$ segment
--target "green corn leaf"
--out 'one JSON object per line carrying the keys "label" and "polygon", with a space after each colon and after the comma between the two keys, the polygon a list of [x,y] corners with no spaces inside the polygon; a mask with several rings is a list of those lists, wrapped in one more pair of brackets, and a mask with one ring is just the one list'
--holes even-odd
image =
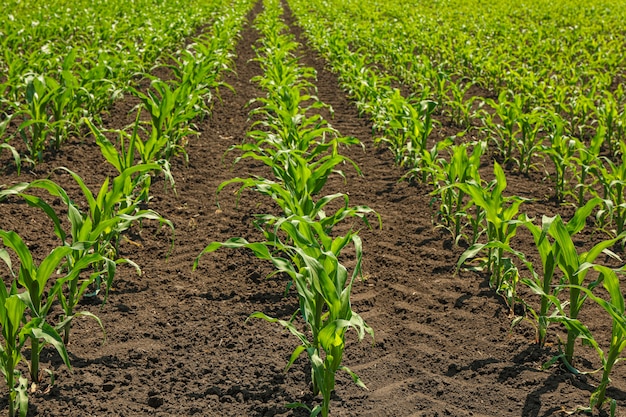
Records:
{"label": "green corn leaf", "polygon": [[294,324],[288,321],[278,319],[270,317],[265,314],[261,312],[255,312],[250,315],[247,319],[254,318],[259,318],[271,323],[278,323],[287,329],[301,341],[302,344],[307,350],[310,346],[310,344],[305,334],[304,334],[297,329]]}
{"label": "green corn leaf", "polygon": [[[80,176],[74,172],[64,167],[60,167],[59,169],[64,171],[70,174],[75,181],[79,186],[90,208],[91,215],[94,216],[95,214],[93,211],[96,206],[96,201],[92,193],[86,185]],[[104,181],[108,184],[108,178]],[[69,200],[63,200],[67,203]]]}
{"label": "green corn leaf", "polygon": [[342,370],[349,374],[353,381],[356,385],[367,390],[368,389],[367,387],[360,378],[357,374],[352,371],[347,367],[342,365],[338,369]]}
{"label": "green corn leaf", "polygon": [[122,172],[124,168],[122,161],[123,157],[121,156],[116,148],[108,139],[88,118],[84,118],[83,120],[87,125],[96,139],[96,143],[100,148],[101,152],[104,157],[109,163],[115,167],[118,172]]}
{"label": "green corn leaf", "polygon": [[566,227],[560,218],[557,218],[554,223],[553,221],[551,233],[555,239],[556,244],[558,245],[559,255],[557,261],[558,265],[564,272],[570,284],[580,284],[576,277],[576,272],[579,268],[580,264],[579,256],[575,248],[571,237]]}
{"label": "green corn leaf", "polygon": [[9,254],[5,249],[1,248],[0,248],[0,260],[4,261],[8,268],[12,276],[15,277],[15,274],[12,268],[12,262]]}
{"label": "green corn leaf", "polygon": [[327,323],[319,332],[318,337],[320,343],[326,352],[329,352],[335,348],[343,348],[344,344],[344,340],[343,336],[345,329],[352,324],[347,320],[339,319]]}
{"label": "green corn leaf", "polygon": [[6,231],[0,230],[0,237],[3,241],[5,246],[9,247],[14,250],[20,260],[20,269],[24,271],[35,271],[34,262],[30,251],[21,238],[18,234],[13,231]]}
{"label": "green corn leaf", "polygon": [[568,231],[571,236],[581,231],[584,227],[587,219],[591,214],[594,208],[595,208],[602,203],[602,199],[597,197],[588,201],[584,206],[577,209],[573,217],[568,221],[566,226]]}
{"label": "green corn leaf", "polygon": [[461,267],[468,259],[472,259],[485,248],[486,244],[474,244],[466,250],[463,253],[457,262],[457,266],[456,268],[457,272]]}
{"label": "green corn leaf", "polygon": [[284,371],[287,372],[288,370],[293,364],[298,357],[305,351],[306,347],[303,345],[299,345],[294,349],[286,366]]}
{"label": "green corn leaf", "polygon": [[67,246],[55,247],[50,254],[42,261],[37,269],[36,274],[36,279],[39,283],[41,290],[43,290],[47,282],[51,277],[54,272],[59,266],[60,262],[74,249]]}
{"label": "green corn leaf", "polygon": [[41,318],[27,324],[23,329],[23,331],[27,332],[36,338],[45,340],[43,341],[48,344],[52,345],[57,351],[67,367],[71,369],[70,360],[66,349],[61,338],[55,329]]}

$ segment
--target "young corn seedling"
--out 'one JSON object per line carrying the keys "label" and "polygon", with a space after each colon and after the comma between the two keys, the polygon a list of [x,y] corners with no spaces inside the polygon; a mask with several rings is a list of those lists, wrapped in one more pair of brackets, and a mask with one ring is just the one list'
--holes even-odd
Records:
{"label": "young corn seedling", "polygon": [[595,96],[593,92],[588,92],[586,96],[584,92],[580,92],[571,98],[570,131],[574,133],[579,137],[585,138],[592,129],[590,116],[594,113],[596,107],[595,104],[595,100],[591,97]]}
{"label": "young corn seedling", "polygon": [[543,117],[537,109],[532,112],[521,114],[518,119],[517,123],[519,127],[519,138],[516,143],[518,158],[513,158],[513,160],[519,168],[520,173],[528,176],[530,169],[536,169],[536,165],[535,158],[542,147],[543,137],[539,134],[543,128]]}
{"label": "young corn seedling", "polygon": [[573,138],[575,145],[575,156],[572,157],[573,164],[576,168],[574,175],[574,180],[575,186],[573,192],[578,207],[584,206],[588,194],[594,195],[595,191],[593,186],[594,178],[594,173],[598,172],[599,166],[599,157],[602,145],[604,140],[604,136],[600,129],[593,137],[590,143],[586,143],[577,138]]}
{"label": "young corn seedling", "polygon": [[616,157],[620,151],[620,144],[623,139],[620,129],[620,120],[619,105],[616,101],[614,94],[608,91],[604,91],[604,97],[601,104],[597,106],[595,112],[598,124],[598,128],[603,128],[605,132],[605,143],[609,153],[612,157]]}
{"label": "young corn seedling", "polygon": [[[494,110],[500,121],[494,120],[493,116],[485,119],[489,128],[498,139],[496,145],[500,155],[505,165],[513,161],[513,151],[517,141],[518,125],[518,121],[522,113],[522,109],[523,103],[520,95],[515,95],[510,91],[502,90],[497,101],[492,99],[486,99],[485,102]],[[513,95],[512,101],[508,98]]]}
{"label": "young corn seedling", "polygon": [[80,88],[80,83],[78,79],[72,72],[72,67],[75,63],[76,59],[76,51],[72,50],[63,61],[58,77],[59,81],[52,78],[45,79],[54,92],[50,104],[50,111],[54,124],[54,128],[52,132],[52,148],[58,151],[69,135],[69,130],[75,126],[83,115],[84,111],[83,107],[89,96],[90,91]]}
{"label": "young corn seedling", "polygon": [[568,328],[574,328],[583,340],[595,348],[599,355],[602,365],[602,377],[600,383],[591,395],[589,413],[595,408],[600,409],[606,402],[610,402],[611,416],[616,416],[616,401],[606,397],[606,390],[611,382],[610,376],[614,366],[618,361],[624,359],[620,357],[626,345],[626,318],[624,297],[616,271],[605,266],[595,265],[592,267],[601,274],[600,280],[610,297],[608,301],[595,295],[590,289],[583,287],[577,287],[607,312],[612,320],[612,332],[608,352],[603,351],[587,327],[578,320],[572,320],[564,316],[561,317]]}
{"label": "young corn seedling", "polygon": [[[168,66],[174,73],[177,78],[177,90],[180,90],[180,96],[194,98],[187,104],[191,106],[190,116],[201,118],[210,114],[210,103],[212,96],[211,89],[217,90],[221,86],[230,87],[225,83],[217,81],[218,76],[224,65],[227,65],[228,61],[222,63],[218,56],[220,53],[218,49],[220,46],[217,41],[213,42],[206,40],[205,54],[198,52],[194,53],[188,50],[181,51],[181,57],[170,57],[176,63]],[[194,44],[194,49],[203,49],[201,44]],[[228,55],[222,52],[226,57],[228,60]]]}
{"label": "young corn seedling", "polygon": [[[469,238],[462,233],[465,226],[464,220],[467,216],[465,209],[467,205],[465,200],[467,195],[459,188],[453,185],[472,181],[479,183],[478,169],[480,165],[480,159],[486,148],[485,141],[471,144],[465,143],[448,147],[449,159],[439,158],[432,167],[435,184],[435,190],[430,194],[440,199],[439,208],[437,212],[438,226],[450,231],[456,244],[465,236],[471,243],[475,243],[475,237]],[[468,156],[469,146],[473,146],[472,152]]]}
{"label": "young corn seedling", "polygon": [[474,104],[478,97],[470,97],[469,99],[465,99],[465,97],[472,86],[472,82],[460,83],[450,82],[447,89],[451,94],[451,98],[445,100],[445,104],[449,109],[448,113],[452,121],[456,126],[461,127],[467,130],[471,127],[471,120],[475,113],[473,110]]}
{"label": "young corn seedling", "polygon": [[516,253],[525,263],[532,275],[532,279],[521,279],[523,283],[541,297],[539,312],[533,312],[537,320],[538,344],[543,347],[546,341],[548,327],[550,319],[549,313],[550,307],[554,305],[554,299],[562,289],[559,285],[554,284],[554,273],[557,266],[557,260],[560,255],[560,247],[557,241],[549,239],[556,233],[557,228],[561,230],[565,229],[571,237],[583,229],[587,219],[595,208],[602,202],[597,198],[591,200],[583,207],[577,209],[573,217],[565,224],[560,216],[549,217],[543,216],[541,226],[535,225],[532,220],[524,215],[520,218],[522,225],[529,229],[532,235],[541,260],[541,275],[537,270],[526,258],[524,254]]}
{"label": "young corn seedling", "polygon": [[[301,332],[295,322],[297,312],[288,321],[270,317],[261,312],[253,313],[250,317],[276,322],[285,327],[300,340],[301,345],[293,351],[287,365],[287,370],[302,353],[306,352],[310,360],[314,395],[322,393],[322,404],[310,410],[312,416],[320,414],[325,417],[329,415],[330,398],[335,384],[335,375],[338,370],[345,370],[359,386],[364,386],[360,379],[342,363],[345,346],[345,332],[350,328],[356,329],[360,341],[367,332],[373,337],[373,331],[351,307],[350,295],[354,279],[361,273],[362,243],[357,234],[353,232],[341,237],[333,238],[327,235],[322,225],[305,217],[291,216],[277,223],[275,227],[287,235],[291,244],[286,244],[277,239],[262,243],[250,243],[240,238],[234,238],[222,243],[215,242],[207,246],[200,255],[212,252],[222,247],[233,248],[249,248],[258,258],[271,261],[278,272],[284,273],[291,277],[297,291],[300,306],[298,310],[311,335]],[[349,243],[354,245],[357,262],[351,278],[346,268],[337,260],[340,253]],[[295,407],[307,407],[303,404],[298,403],[289,405]],[[276,254],[287,254],[287,258]]]}
{"label": "young corn seedling", "polygon": [[121,72],[121,68],[116,67],[124,65],[117,54],[114,56],[101,55],[97,61],[92,63],[91,67],[81,69],[80,86],[78,92],[80,97],[81,105],[84,109],[85,117],[89,118],[98,123],[102,123],[101,117],[101,113],[112,106],[115,101],[123,96],[124,89],[119,84],[120,82],[119,77],[116,73]]}
{"label": "young corn seedling", "polygon": [[573,163],[572,159],[576,149],[574,140],[564,134],[565,121],[555,112],[552,116],[548,129],[548,137],[550,144],[542,146],[541,152],[545,154],[553,162],[554,174],[554,181],[553,181],[555,192],[554,196],[557,203],[563,202],[566,191],[568,172],[573,169],[572,165]]}
{"label": "young corn seedling", "polygon": [[604,208],[598,212],[597,217],[599,219],[598,223],[604,228],[607,226],[614,226],[614,229],[609,232],[612,236],[620,235],[625,231],[626,221],[626,198],[625,194],[626,182],[626,144],[622,142],[619,144],[621,155],[621,160],[616,163],[605,157],[601,157],[602,162],[597,168],[597,179],[603,190],[603,198]]}
{"label": "young corn seedling", "polygon": [[[87,255],[76,263],[66,276],[55,279],[51,286],[46,285],[51,281],[53,273],[65,263],[66,258],[75,248],[67,246],[56,247],[40,264],[36,265],[28,248],[20,237],[13,231],[7,232],[0,229],[0,238],[6,247],[14,251],[20,262],[19,270],[16,274],[13,270],[11,261],[5,249],[0,249],[0,259],[4,260],[17,284],[26,290],[18,296],[26,305],[34,322],[40,323],[41,330],[46,332],[44,338],[37,332],[29,334],[31,343],[30,370],[32,383],[36,384],[40,382],[39,369],[39,360],[41,351],[44,345],[41,341],[52,344],[59,350],[64,351],[64,345],[56,329],[52,328],[46,321],[50,308],[57,297],[62,297],[62,288],[65,283],[77,280],[81,271],[92,264],[102,261],[102,256],[95,253]],[[85,312],[81,315],[88,315],[95,318],[102,327],[100,320],[91,313]],[[66,353],[63,359],[69,367],[69,362]]]}
{"label": "young corn seedling", "polygon": [[[380,131],[384,125],[384,134],[376,141],[386,143],[393,154],[396,164],[403,166],[408,163],[409,168],[414,168],[413,164],[418,165],[423,152],[427,151],[427,140],[433,128],[432,114],[436,106],[436,102],[428,100],[422,100],[418,102],[412,102],[404,98],[398,89],[394,89],[392,94],[385,98],[383,105],[385,109],[385,120],[378,123]],[[418,168],[426,168],[422,166]]]}
{"label": "young corn seedling", "polygon": [[438,184],[440,172],[440,167],[437,165],[444,160],[439,155],[440,151],[449,148],[454,142],[454,138],[450,137],[440,141],[436,142],[430,150],[424,149],[420,155],[415,155],[416,159],[411,164],[412,168],[407,171],[400,179],[403,180],[413,181],[417,178],[424,184],[429,184],[436,188]]}
{"label": "young corn seedling", "polygon": [[53,122],[48,112],[48,107],[51,106],[53,99],[59,87],[58,83],[50,77],[39,75],[29,75],[26,79],[26,106],[17,112],[15,116],[23,116],[24,120],[18,127],[18,131],[24,142],[28,151],[31,160],[36,160],[40,162],[43,160],[43,155],[49,135],[64,122],[62,121]]}
{"label": "young corn seedling", "polygon": [[171,173],[169,160],[164,159],[158,160],[154,160],[155,155],[151,146],[150,140],[143,142],[139,134],[140,126],[140,111],[138,111],[135,122],[132,126],[132,130],[130,134],[125,130],[114,130],[118,135],[117,148],[89,119],[84,119],[85,124],[89,127],[96,140],[104,157],[120,174],[131,167],[135,166],[135,154],[137,153],[144,164],[156,163],[160,167],[152,172],[148,171],[134,177],[133,181],[140,190],[138,200],[145,203],[149,202],[150,196],[149,190],[152,180],[155,171],[160,171],[174,190],[174,179]]}
{"label": "young corn seedling", "polygon": [[167,160],[181,152],[187,160],[185,149],[186,137],[192,134],[196,134],[191,121],[200,114],[194,110],[194,106],[198,106],[201,100],[197,92],[192,94],[186,91],[182,91],[181,86],[173,89],[165,82],[157,79],[152,81],[150,90],[145,94],[135,89],[131,91],[142,101],[142,105],[151,116],[151,128],[150,137],[144,142],[139,140],[136,144],[145,163],[163,158]]}
{"label": "young corn seedling", "polygon": [[486,187],[474,181],[453,185],[470,197],[473,204],[483,210],[487,224],[486,230],[488,243],[476,243],[466,250],[461,256],[457,264],[457,268],[464,264],[466,260],[474,258],[486,248],[487,256],[481,263],[480,269],[485,269],[491,274],[490,285],[499,293],[503,293],[511,309],[516,298],[516,287],[519,277],[517,269],[510,258],[504,256],[505,250],[511,239],[515,236],[520,220],[515,218],[521,204],[527,200],[519,196],[504,197],[502,194],[507,185],[506,178],[501,166],[496,162],[494,166],[495,179]]}
{"label": "young corn seedling", "polygon": [[21,351],[28,337],[29,329],[33,325],[22,326],[26,306],[16,292],[16,287],[12,285],[10,293],[6,290],[5,283],[0,283],[0,323],[3,339],[0,343],[0,367],[8,388],[8,417],[26,417],[28,409],[28,381],[21,374],[17,367],[23,358]]}
{"label": "young corn seedling", "polygon": [[219,99],[219,87],[233,88],[218,78],[222,71],[229,71],[232,67],[232,41],[239,29],[239,24],[233,15],[217,17],[212,28],[212,33],[208,33],[196,38],[192,48],[182,52],[180,57],[173,57],[174,65],[169,66],[176,76],[183,91],[183,97],[188,92],[198,95],[201,99],[194,108],[201,118],[210,113],[214,91]]}
{"label": "young corn seedling", "polygon": [[[563,273],[563,281],[569,291],[569,299],[567,316],[568,320],[577,320],[578,316],[587,297],[587,291],[580,290],[582,286],[592,290],[601,282],[595,281],[586,284],[585,280],[590,266],[594,264],[598,256],[604,253],[611,256],[616,256],[608,249],[626,236],[623,235],[597,243],[589,252],[578,253],[572,239],[572,235],[564,223],[556,221],[549,232],[555,241],[557,250],[555,254],[556,264]],[[579,329],[575,327],[567,328],[567,339],[564,352],[561,358],[569,368],[573,365],[575,342],[580,334]]]}

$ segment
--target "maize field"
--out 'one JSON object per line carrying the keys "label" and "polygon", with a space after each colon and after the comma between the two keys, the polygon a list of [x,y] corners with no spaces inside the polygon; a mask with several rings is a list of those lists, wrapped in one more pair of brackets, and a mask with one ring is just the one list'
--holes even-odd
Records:
{"label": "maize field", "polygon": [[573,0],[508,2],[396,0],[149,0],[59,1],[8,0],[0,17],[0,362],[0,416],[214,416],[373,417],[626,415],[626,320],[624,296],[626,275],[626,0]]}

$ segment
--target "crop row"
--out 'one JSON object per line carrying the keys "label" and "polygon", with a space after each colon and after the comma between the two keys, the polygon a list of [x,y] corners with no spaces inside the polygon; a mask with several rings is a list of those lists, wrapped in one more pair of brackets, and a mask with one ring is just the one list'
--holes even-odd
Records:
{"label": "crop row", "polygon": [[[397,163],[408,167],[407,177],[431,185],[437,226],[449,231],[455,242],[469,245],[456,265],[489,273],[491,287],[505,298],[513,316],[515,304],[520,304],[526,313],[513,319],[515,324],[526,317],[536,324],[538,345],[545,344],[549,323],[561,323],[568,330],[562,353],[547,365],[560,361],[576,374],[574,349],[577,339],[595,348],[602,363],[603,376],[590,401],[590,409],[609,403],[614,414],[615,402],[604,397],[612,368],[626,345],[626,320],[619,276],[624,268],[614,269],[599,262],[601,254],[621,261],[614,251],[624,250],[624,196],[626,151],[621,128],[624,115],[623,87],[611,87],[622,76],[624,67],[619,57],[606,58],[602,51],[616,47],[611,37],[620,32],[610,18],[601,21],[609,27],[601,30],[591,24],[582,41],[565,50],[563,60],[579,58],[581,47],[602,62],[603,77],[591,77],[600,67],[566,64],[577,70],[569,80],[562,77],[568,68],[540,67],[541,59],[531,60],[534,53],[555,64],[546,56],[551,48],[540,48],[524,36],[520,39],[509,36],[519,26],[497,16],[515,13],[510,5],[489,3],[490,13],[474,4],[482,18],[470,29],[453,19],[458,3],[435,4],[440,22],[423,31],[428,15],[416,26],[416,18],[430,9],[426,6],[409,9],[393,2],[364,4],[348,1],[319,1],[315,5],[297,0],[288,2],[312,44],[326,59],[361,112],[371,118],[376,136],[393,154]],[[552,177],[557,201],[569,200],[577,209],[573,217],[566,222],[559,215],[543,216],[539,225],[522,211],[526,198],[506,195],[506,168],[518,170],[525,174],[538,167],[537,157],[554,162]],[[598,343],[589,328],[578,319],[586,300],[591,300],[606,310],[614,326],[608,343]],[[609,235],[587,251],[578,251],[572,240],[589,224]],[[531,232],[541,263],[529,262],[530,255],[515,249],[515,237],[520,228]],[[460,118],[451,117],[461,130],[456,136],[433,140],[433,126],[444,121],[458,107]],[[520,70],[514,74],[498,66],[493,80],[476,66],[489,64],[486,54],[501,51],[492,57]],[[474,43],[490,42],[494,36],[501,45],[476,52],[480,58],[464,66],[458,60],[474,53]],[[556,74],[549,83],[528,85],[521,71],[529,77],[540,69]],[[546,19],[541,29],[550,34],[575,17],[581,6],[572,3],[572,14],[565,14],[551,30]],[[563,87],[573,101],[568,104],[544,93]],[[486,90],[496,98],[466,98],[470,87]],[[493,166],[492,181],[482,179],[478,168],[488,160]],[[517,292],[520,284],[526,285],[539,300],[521,299]],[[600,116],[609,104],[617,111],[609,123]],[[585,100],[589,107],[568,112],[564,106]],[[428,79],[424,69],[432,66],[438,61],[435,78]],[[531,2],[534,8],[549,17],[555,12]],[[527,48],[534,52],[516,56],[518,48]],[[471,130],[474,141],[461,140]],[[610,299],[600,297],[602,286]],[[428,52],[432,43],[439,52]],[[524,20],[519,25],[534,28]],[[405,52],[400,60],[396,51]],[[567,43],[568,36],[558,38]],[[437,94],[437,81],[442,90]]]}
{"label": "crop row", "polygon": [[[82,298],[100,295],[105,303],[119,264],[130,264],[140,273],[140,266],[130,259],[120,257],[118,249],[121,236],[135,224],[154,219],[174,231],[174,225],[153,210],[146,208],[150,200],[150,186],[155,175],[165,175],[174,187],[168,159],[184,150],[186,137],[192,132],[193,123],[209,111],[210,98],[221,84],[219,72],[228,68],[231,51],[251,4],[250,0],[221,5],[231,11],[229,15],[213,20],[206,33],[195,37],[187,48],[172,56],[171,70],[176,75],[169,82],[154,78],[146,93],[133,90],[141,100],[136,122],[126,129],[105,132],[91,120],[85,119],[104,157],[118,172],[111,180],[108,176],[94,194],[78,174],[64,167],[58,168],[57,172],[69,174],[81,190],[83,203],[70,197],[64,188],[50,179],[41,179],[0,190],[0,200],[19,199],[40,210],[51,220],[60,243],[38,265],[23,239],[14,231],[0,230],[0,258],[7,266],[10,274],[8,290],[6,284],[0,285],[0,325],[2,329],[2,343],[0,347],[0,365],[9,390],[9,416],[26,416],[28,405],[28,392],[42,381],[39,363],[39,357],[44,346],[50,344],[54,346],[67,366],[71,366],[66,346],[69,342],[72,319],[81,315],[93,318],[104,331],[104,324],[92,313],[75,311]],[[21,375],[20,366],[28,343],[30,348],[28,363],[30,378]],[[64,208],[57,212],[39,190],[64,203]],[[59,307],[62,311],[57,322],[52,321],[53,311]],[[139,119],[142,108],[150,117],[150,122]],[[108,133],[115,133],[113,141],[109,139]],[[13,265],[17,259],[19,267]]]}
{"label": "crop row", "polygon": [[[299,46],[281,18],[283,10],[278,0],[264,0],[265,11],[256,18],[255,26],[262,36],[256,46],[256,58],[264,74],[253,79],[267,95],[255,100],[250,115],[255,121],[248,135],[251,140],[230,149],[242,153],[237,159],[250,158],[263,162],[271,171],[273,178],[234,178],[218,186],[218,193],[231,184],[240,184],[239,192],[251,189],[271,198],[279,208],[280,214],[258,214],[254,224],[263,234],[265,241],[252,243],[238,237],[208,245],[202,253],[210,253],[222,247],[251,249],[258,258],[270,261],[276,270],[271,274],[283,274],[291,279],[286,288],[295,287],[300,305],[288,321],[268,316],[260,311],[249,316],[281,324],[300,340],[300,345],[293,351],[287,365],[287,370],[303,352],[309,358],[314,395],[322,394],[322,404],[311,408],[302,403],[289,404],[288,407],[304,407],[313,415],[328,416],[331,394],[335,385],[335,372],[345,370],[359,386],[364,386],[359,377],[342,364],[346,331],[353,327],[361,340],[367,333],[373,336],[373,331],[351,307],[350,296],[353,280],[361,274],[362,244],[356,231],[351,229],[344,235],[336,235],[335,226],[354,216],[367,222],[367,215],[374,214],[371,209],[362,206],[350,207],[347,194],[323,194],[323,189],[331,173],[343,175],[339,169],[345,162],[359,170],[355,163],[339,153],[340,146],[360,144],[356,138],[342,136],[319,114],[319,109],[328,107],[315,96],[315,70],[300,65],[297,55]],[[356,263],[351,275],[340,259],[348,250],[355,255]]]}

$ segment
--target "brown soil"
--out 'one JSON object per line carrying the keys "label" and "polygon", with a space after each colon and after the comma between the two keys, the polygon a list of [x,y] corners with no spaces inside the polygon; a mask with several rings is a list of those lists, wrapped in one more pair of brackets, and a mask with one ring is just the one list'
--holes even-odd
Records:
{"label": "brown soil", "polygon": [[[198,270],[192,271],[193,260],[207,244],[239,235],[253,241],[260,238],[251,223],[254,214],[275,210],[271,203],[251,192],[245,192],[237,207],[232,186],[220,195],[220,209],[216,207],[215,192],[222,180],[266,173],[265,167],[245,161],[230,169],[235,153],[224,154],[230,145],[244,141],[249,125],[247,101],[264,93],[248,80],[259,73],[251,47],[258,35],[248,24],[237,47],[236,74],[225,75],[236,94],[224,89],[211,119],[199,124],[201,136],[190,139],[188,166],[179,159],[173,161],[177,195],[159,179],[153,186],[150,207],[175,223],[175,244],[170,253],[170,232],[147,222],[122,239],[121,252],[140,265],[144,273],[138,277],[131,268],[120,268],[107,304],[86,300],[80,307],[98,315],[106,327],[106,341],[93,319],[76,319],[69,347],[73,370],[67,370],[53,350],[45,348],[42,364],[56,373],[56,384],[50,387],[43,383],[30,397],[29,416],[307,416],[305,410],[289,410],[284,404],[301,401],[313,406],[320,400],[311,396],[308,365],[304,355],[286,374],[283,369],[298,340],[279,326],[245,318],[256,311],[287,319],[298,306],[294,293],[283,296],[287,281],[279,277],[265,279],[271,268],[245,251],[224,250],[202,257]],[[339,375],[330,413],[335,416],[551,416],[586,405],[600,375],[576,376],[556,366],[544,371],[540,366],[558,352],[558,337],[564,335],[556,324],[551,327],[548,347],[541,349],[535,345],[535,330],[527,320],[512,329],[509,308],[488,286],[487,276],[453,269],[463,249],[453,245],[447,233],[433,227],[429,190],[423,185],[397,181],[404,173],[394,166],[389,152],[372,144],[370,123],[359,117],[338,87],[336,77],[324,69],[325,63],[305,48],[301,62],[318,70],[319,98],[334,108],[333,126],[345,135],[360,137],[366,148],[343,149],[363,170],[362,178],[348,169],[346,183],[336,177],[326,185],[325,193],[348,192],[353,205],[368,205],[382,215],[383,230],[363,228],[365,280],[355,283],[353,306],[376,332],[375,340],[358,343],[352,333],[346,346],[345,364],[358,373],[370,390],[358,389],[344,373]],[[68,166],[87,179],[90,186],[97,187],[111,171],[90,136],[68,142],[61,153],[18,178],[10,170],[0,178],[5,185],[49,176],[76,193],[76,187],[68,176],[52,171],[59,166]],[[0,228],[18,231],[40,259],[59,243],[54,237],[52,225],[37,211],[13,198],[0,204]],[[572,213],[549,202],[550,184],[509,174],[508,193],[534,198],[524,209],[532,215]],[[601,341],[607,341],[611,323],[603,312],[588,303],[583,318]],[[618,410],[626,410],[626,370],[622,364],[615,366],[610,396],[618,400]],[[578,347],[580,369],[591,370],[600,366],[595,351]],[[106,120],[128,122],[126,112],[135,104],[119,104]],[[529,235],[521,232],[514,245],[524,253],[535,254]],[[589,247],[598,236],[589,234],[580,237],[580,248]],[[529,293],[524,294],[530,303],[538,301]],[[491,164],[486,160],[484,171],[487,177]]]}

